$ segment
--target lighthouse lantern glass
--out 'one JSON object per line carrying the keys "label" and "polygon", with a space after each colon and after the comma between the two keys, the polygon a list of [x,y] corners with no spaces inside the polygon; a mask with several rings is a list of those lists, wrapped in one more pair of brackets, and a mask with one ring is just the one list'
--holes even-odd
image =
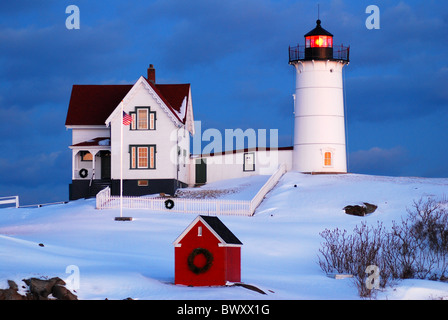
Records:
{"label": "lighthouse lantern glass", "polygon": [[319,35],[315,36],[310,36],[305,38],[305,46],[306,48],[321,47],[329,47],[331,48],[333,44],[333,40],[331,36],[322,35]]}

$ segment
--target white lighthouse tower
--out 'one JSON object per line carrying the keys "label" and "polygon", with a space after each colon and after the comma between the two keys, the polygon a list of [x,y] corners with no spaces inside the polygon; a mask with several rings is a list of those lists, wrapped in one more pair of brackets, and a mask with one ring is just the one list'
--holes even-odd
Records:
{"label": "white lighthouse tower", "polygon": [[293,170],[308,173],[347,173],[343,85],[342,70],[349,62],[349,47],[333,46],[333,35],[321,27],[321,21],[317,20],[317,26],[305,35],[305,44],[289,48],[289,63],[295,67],[296,73],[296,82],[294,102],[295,125],[294,129]]}

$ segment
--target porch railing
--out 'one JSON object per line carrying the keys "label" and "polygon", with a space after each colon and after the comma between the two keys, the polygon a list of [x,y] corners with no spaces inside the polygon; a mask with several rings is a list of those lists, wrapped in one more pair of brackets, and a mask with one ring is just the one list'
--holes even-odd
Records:
{"label": "porch railing", "polygon": [[[185,213],[216,215],[229,215],[252,216],[257,208],[263,200],[266,195],[277,183],[286,171],[286,167],[283,163],[257,193],[252,200],[229,200],[207,199],[176,198],[156,197],[143,197],[123,196],[122,202],[123,208],[132,209],[145,209],[157,211],[163,211]],[[96,209],[112,209],[120,207],[120,197],[112,195],[109,187],[105,188],[96,195]],[[166,203],[167,200],[172,200],[174,204],[173,208],[167,208]]]}

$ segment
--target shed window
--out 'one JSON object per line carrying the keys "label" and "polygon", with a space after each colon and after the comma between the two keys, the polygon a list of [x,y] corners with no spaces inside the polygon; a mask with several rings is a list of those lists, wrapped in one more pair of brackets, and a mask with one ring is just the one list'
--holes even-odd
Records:
{"label": "shed window", "polygon": [[202,226],[198,226],[198,237],[201,236],[202,236]]}

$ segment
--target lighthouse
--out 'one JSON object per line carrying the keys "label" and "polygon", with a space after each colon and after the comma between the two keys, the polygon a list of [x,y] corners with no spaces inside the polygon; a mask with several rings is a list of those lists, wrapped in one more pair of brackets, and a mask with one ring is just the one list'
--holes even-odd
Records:
{"label": "lighthouse", "polygon": [[315,28],[303,36],[306,43],[293,47],[289,47],[289,64],[295,67],[296,79],[294,101],[294,143],[292,165],[292,170],[307,173],[347,173],[347,167],[343,83],[343,69],[349,62],[349,47],[333,46],[333,35],[321,26],[321,20],[317,20]]}

